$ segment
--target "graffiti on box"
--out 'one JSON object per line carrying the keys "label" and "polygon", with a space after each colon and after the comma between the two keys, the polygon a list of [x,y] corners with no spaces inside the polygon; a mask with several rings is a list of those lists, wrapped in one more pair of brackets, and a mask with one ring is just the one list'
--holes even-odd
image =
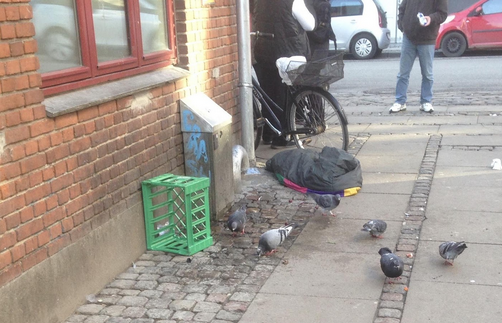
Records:
{"label": "graffiti on box", "polygon": [[202,138],[202,133],[200,127],[193,122],[195,118],[192,112],[186,109],[182,114],[183,121],[185,125],[186,131],[190,133],[189,141],[185,143],[185,162],[188,169],[190,170],[191,174],[186,174],[189,175],[199,177],[210,177],[209,160],[207,150],[206,141]]}

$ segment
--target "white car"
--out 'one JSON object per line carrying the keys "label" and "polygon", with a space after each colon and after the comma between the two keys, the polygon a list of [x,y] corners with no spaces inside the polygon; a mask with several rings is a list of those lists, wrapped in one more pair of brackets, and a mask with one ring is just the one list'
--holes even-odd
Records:
{"label": "white car", "polygon": [[[72,67],[63,65],[69,61],[79,67],[80,63],[80,41],[79,43],[75,2],[69,1],[31,0],[31,4],[33,8],[33,21],[36,33],[35,38],[37,40],[41,55],[46,67],[50,64],[58,65],[52,70],[64,67]],[[117,6],[115,2],[108,0],[93,1],[93,18],[96,46],[99,54],[106,58],[110,52],[113,56],[108,59],[115,59],[129,56],[129,48],[126,21],[124,7]],[[151,4],[151,0],[140,0],[140,15],[144,48],[143,52],[148,53],[166,48],[165,42],[158,40],[165,40],[165,22],[161,22],[155,6]]]}
{"label": "white car", "polygon": [[[331,8],[331,24],[337,39],[337,50],[344,51],[351,54],[357,59],[369,59],[374,57],[379,54],[390,45],[390,31],[387,27],[387,21],[386,14],[377,0],[330,0]],[[334,42],[330,42],[330,50],[335,50]]]}

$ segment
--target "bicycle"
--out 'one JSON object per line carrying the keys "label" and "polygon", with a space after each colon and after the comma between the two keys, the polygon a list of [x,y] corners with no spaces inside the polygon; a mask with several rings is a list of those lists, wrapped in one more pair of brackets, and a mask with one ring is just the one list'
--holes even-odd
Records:
{"label": "bicycle", "polygon": [[[308,148],[320,151],[326,146],[335,147],[347,151],[349,139],[348,130],[348,122],[343,108],[338,101],[328,90],[330,84],[343,78],[343,52],[320,60],[308,62],[290,62],[286,72],[291,82],[287,87],[287,101],[285,111],[274,102],[264,91],[260,86],[254,72],[252,77],[253,87],[253,105],[255,140],[255,149],[259,146],[264,126],[268,126],[278,135],[285,135],[288,140],[292,138],[299,149]],[[277,111],[284,111],[287,122],[287,129],[283,129],[273,109]],[[251,32],[257,37],[262,36],[273,37],[273,35],[260,32]],[[267,109],[272,120],[262,116],[262,109]]]}

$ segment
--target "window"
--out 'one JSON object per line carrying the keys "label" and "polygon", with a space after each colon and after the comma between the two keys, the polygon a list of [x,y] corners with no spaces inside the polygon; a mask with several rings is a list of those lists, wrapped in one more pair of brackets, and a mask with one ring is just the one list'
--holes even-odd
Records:
{"label": "window", "polygon": [[331,8],[331,17],[347,16],[362,15],[364,4],[359,0],[330,0]]}
{"label": "window", "polygon": [[502,3],[501,1],[497,1],[492,0],[488,1],[482,5],[483,10],[482,11],[484,15],[486,15],[500,13],[502,12]]}
{"label": "window", "polygon": [[136,74],[172,64],[175,57],[172,4],[171,0],[32,0],[33,18],[39,50],[38,54],[42,76],[42,87],[47,95],[95,84]]}

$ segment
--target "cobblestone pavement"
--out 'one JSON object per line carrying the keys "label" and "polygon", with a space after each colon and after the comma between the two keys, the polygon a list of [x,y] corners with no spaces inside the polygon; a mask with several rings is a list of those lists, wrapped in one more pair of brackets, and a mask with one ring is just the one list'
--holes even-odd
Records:
{"label": "cobblestone pavement", "polygon": [[[478,106],[482,105],[491,106],[499,106],[502,101],[502,92],[484,91],[477,91],[475,92],[435,92],[434,95],[433,105],[438,107],[453,106]],[[344,107],[373,105],[382,106],[391,106],[394,101],[394,90],[372,92],[374,91],[366,91],[362,93],[336,93],[336,84],[330,92],[341,102]],[[407,105],[412,106],[419,106],[420,92],[409,92]],[[420,111],[414,111],[409,109],[408,111],[400,112],[399,115],[405,115],[421,113]],[[364,112],[366,116],[376,112]],[[459,112],[460,115],[466,112]],[[433,114],[438,115],[437,111]],[[350,113],[350,110],[345,112]]]}
{"label": "cobblestone pavement", "polygon": [[[305,199],[304,195],[292,190],[286,190],[271,176],[263,175],[269,179],[252,187],[243,187],[243,193],[237,196],[233,211],[243,204],[248,204],[248,219],[245,235],[232,237],[229,230],[223,230],[223,222],[212,224],[212,233],[215,244],[192,257],[180,256],[162,252],[148,251],[139,258],[127,271],[120,275],[97,295],[88,295],[86,304],[81,306],[66,322],[105,323],[136,323],[209,322],[221,323],[238,321],[276,266],[288,264],[284,256],[308,220],[316,211],[313,201]],[[263,232],[293,222],[300,224],[272,257],[256,257],[256,249],[259,237]]]}
{"label": "cobblestone pavement", "polygon": [[[245,203],[248,208],[248,221],[245,234],[233,238],[229,231],[223,229],[223,222],[212,224],[214,245],[191,257],[179,256],[162,252],[147,251],[130,267],[96,295],[88,295],[86,303],[64,322],[103,323],[163,323],[186,322],[238,322],[261,288],[277,266],[287,266],[286,253],[312,216],[319,216],[312,201],[296,191],[284,188],[269,174],[264,174],[261,183],[244,184],[241,194],[237,195],[232,211]],[[442,149],[489,150],[501,148],[484,146],[441,146],[442,135],[435,134],[430,137],[408,205],[396,246],[396,253],[405,260],[406,267],[402,279],[397,283],[385,282],[373,323],[397,323],[401,320],[423,221],[425,217],[428,198],[434,173],[438,151]],[[495,107],[502,102],[502,93],[479,92],[474,95],[467,93],[435,93],[434,103],[439,107],[466,107],[452,112],[435,112],[433,116],[450,115],[481,115],[500,114]],[[374,109],[349,111],[351,106],[382,106],[382,100],[392,102],[393,92],[377,94],[368,92],[355,94],[341,94],[336,96],[344,106],[348,115],[376,115],[385,117],[388,115]],[[264,231],[292,222],[299,224],[274,256],[258,258],[255,253],[259,237]],[[372,135],[368,133],[351,133],[353,140],[349,152],[356,155]],[[411,93],[409,103],[418,105],[418,93]],[[411,109],[398,115],[413,115],[421,112]],[[483,109],[469,108],[476,105],[489,106]],[[501,122],[496,118],[494,124]],[[494,112],[489,109],[493,104]]]}
{"label": "cobblestone pavement", "polygon": [[427,203],[432,183],[437,158],[441,140],[441,136],[435,135],[430,137],[420,168],[419,173],[409,200],[408,209],[405,213],[401,230],[395,250],[395,254],[399,256],[404,261],[405,269],[399,280],[386,278],[378,306],[377,314],[374,323],[399,323],[402,316],[414,263],[414,257],[417,251],[422,223],[426,218]]}

